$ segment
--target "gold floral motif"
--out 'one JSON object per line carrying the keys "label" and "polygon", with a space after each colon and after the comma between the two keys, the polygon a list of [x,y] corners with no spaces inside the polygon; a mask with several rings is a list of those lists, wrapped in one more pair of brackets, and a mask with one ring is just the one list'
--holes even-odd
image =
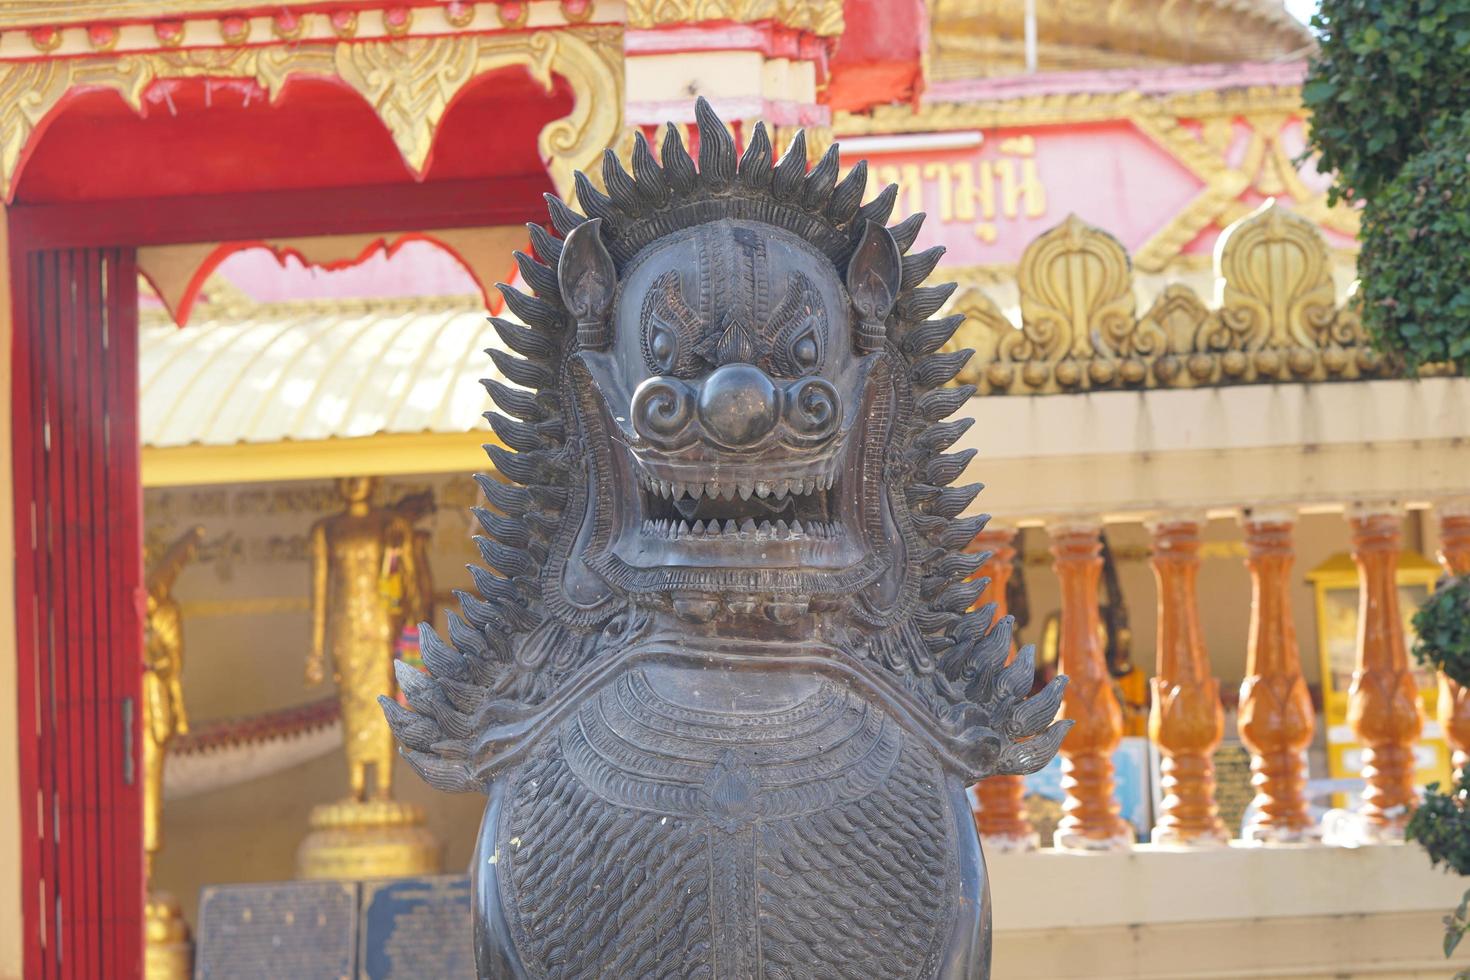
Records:
{"label": "gold floral motif", "polygon": [[537,144],[559,193],[570,195],[574,169],[595,169],[603,149],[613,143],[622,129],[621,28],[595,27],[532,32],[528,35],[458,35],[441,37],[145,53],[104,58],[0,63],[0,175],[10,191],[18,163],[38,124],[70,90],[85,87],[114,89],[134,108],[140,108],[143,91],[155,78],[238,77],[255,79],[274,98],[290,76],[315,75],[339,78],[359,92],[380,116],[410,168],[419,173],[426,162],[437,126],[452,97],[471,79],[505,66],[522,65],[549,93],[557,76],[567,80],[575,96],[570,114],[543,127]]}
{"label": "gold floral motif", "polygon": [[730,21],[740,23],[772,21],[786,27],[822,36],[838,36],[844,30],[843,7],[841,0],[629,0],[625,7],[628,27],[650,28],[707,21]]}
{"label": "gold floral motif", "polygon": [[1336,319],[1335,294],[1329,255],[1320,233],[1306,220],[1270,202],[1246,220],[1232,226],[1219,243],[1217,270],[1223,281],[1221,323],[1237,337],[1241,349],[1285,348],[1294,345],[1313,347]]}
{"label": "gold floral motif", "polygon": [[1294,381],[1346,380],[1394,375],[1396,367],[1371,348],[1354,306],[1336,306],[1330,255],[1320,232],[1307,220],[1271,203],[1233,223],[1222,238],[1213,263],[1221,297],[1218,308],[1210,309],[1188,286],[1169,285],[1142,316],[1135,316],[1134,286],[1125,251],[1115,239],[1073,217],[1038,239],[1026,251],[1016,276],[1023,326],[1015,328],[978,286],[962,292],[950,310],[968,317],[949,347],[972,347],[977,353],[959,379],[987,394],[1037,394],[1098,389],[1159,388]]}
{"label": "gold floral motif", "polygon": [[1116,238],[1088,225],[1072,214],[1059,226],[1037,238],[1025,251],[1018,272],[1024,334],[1044,356],[1060,358],[1088,355],[1095,346],[1113,350],[1129,342],[1135,305],[1128,254]]}

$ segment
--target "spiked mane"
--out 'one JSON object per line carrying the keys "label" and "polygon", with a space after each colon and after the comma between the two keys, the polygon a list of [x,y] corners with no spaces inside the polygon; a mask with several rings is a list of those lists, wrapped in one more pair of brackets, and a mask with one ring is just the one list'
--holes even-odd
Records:
{"label": "spiked mane", "polygon": [[[488,351],[500,373],[517,387],[490,380],[483,382],[499,411],[485,414],[503,445],[486,447],[493,464],[510,483],[477,476],[491,509],[473,511],[486,535],[475,538],[486,565],[469,567],[478,593],[458,592],[462,614],[448,613],[448,642],[423,625],[423,658],[430,675],[398,664],[399,682],[414,710],[381,699],[407,759],[431,785],[448,790],[480,790],[524,749],[558,691],[596,671],[600,655],[626,646],[648,626],[650,614],[629,602],[609,602],[587,610],[562,595],[560,569],[586,500],[588,455],[603,451],[577,431],[571,355],[606,342],[601,323],[612,300],[615,278],[646,246],[679,230],[726,218],[760,222],[798,234],[842,270],[891,216],[898,188],[891,184],[864,206],[867,166],[860,161],[840,183],[836,145],[808,172],[804,137],[799,134],[777,164],[764,126],[757,123],[737,161],[734,139],[703,99],[698,100],[698,169],[672,123],[663,141],[660,162],[639,133],[629,174],[609,150],[603,160],[604,195],[577,173],[576,194],[585,216],[547,195],[554,236],[538,224],[529,226],[536,258],[517,251],[514,258],[533,295],[498,285],[517,321],[492,317],[495,331],[513,352]],[[995,604],[967,613],[989,581],[972,577],[989,554],[963,554],[988,517],[959,518],[981,486],[953,487],[975,452],[946,453],[974,420],[945,420],[974,394],[973,386],[947,387],[973,351],[940,351],[963,320],[959,315],[933,319],[956,285],[922,286],[944,252],[940,246],[908,256],[925,216],[917,214],[886,230],[902,259],[897,296],[851,295],[869,350],[885,350],[905,371],[886,473],[882,474],[907,516],[909,582],[895,612],[880,618],[854,613],[853,656],[913,700],[967,777],[1034,771],[1052,757],[1070,723],[1053,723],[1065,679],[1030,700],[1034,653],[1025,647],[1008,667],[1013,620],[994,622]],[[615,268],[587,273],[593,281],[563,282],[564,253],[589,247],[609,256]]]}

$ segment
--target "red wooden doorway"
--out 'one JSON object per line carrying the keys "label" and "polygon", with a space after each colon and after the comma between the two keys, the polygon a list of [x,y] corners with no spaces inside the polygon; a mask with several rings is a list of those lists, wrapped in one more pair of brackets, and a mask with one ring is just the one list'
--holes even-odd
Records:
{"label": "red wooden doorway", "polygon": [[142,976],[143,861],[141,834],[139,707],[142,673],[142,533],[138,435],[136,249],[145,245],[501,225],[533,220],[545,213],[540,199],[551,183],[540,176],[343,188],[222,194],[70,204],[17,205],[9,210],[13,331],[12,435],[13,439],[25,976],[37,978],[129,978]]}

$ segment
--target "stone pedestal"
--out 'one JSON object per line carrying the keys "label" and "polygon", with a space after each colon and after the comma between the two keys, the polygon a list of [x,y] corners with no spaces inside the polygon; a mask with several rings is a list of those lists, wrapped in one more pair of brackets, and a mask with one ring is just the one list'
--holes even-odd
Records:
{"label": "stone pedestal", "polygon": [[297,850],[298,877],[308,879],[335,879],[354,880],[431,875],[439,871],[442,847],[425,826],[425,813],[421,807],[392,800],[346,801],[314,807],[309,818],[310,831]]}
{"label": "stone pedestal", "polygon": [[171,894],[160,892],[149,893],[145,909],[145,980],[189,980],[193,975],[194,950],[188,926],[183,916],[179,902]]}

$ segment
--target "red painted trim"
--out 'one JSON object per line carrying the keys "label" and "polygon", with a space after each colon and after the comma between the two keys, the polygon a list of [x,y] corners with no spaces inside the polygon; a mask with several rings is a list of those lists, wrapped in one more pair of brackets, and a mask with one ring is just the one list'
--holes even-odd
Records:
{"label": "red painted trim", "polygon": [[[284,267],[288,257],[294,258],[304,266],[331,271],[344,269],[361,264],[381,252],[390,258],[406,243],[417,241],[429,242],[454,258],[477,285],[482,299],[491,315],[500,315],[504,299],[495,287],[495,282],[509,282],[518,270],[512,260],[507,260],[507,271],[495,280],[486,283],[457,250],[432,233],[406,232],[398,234],[381,236],[369,242],[356,254],[320,264],[307,259],[298,249],[261,240],[224,242],[198,265],[180,296],[177,308],[168,310],[175,323],[181,326],[187,325],[194,305],[209,278],[224,261],[237,252],[255,248],[268,250]],[[143,275],[157,288],[145,271]]]}
{"label": "red painted trim", "polygon": [[30,249],[84,246],[128,245],[136,246],[382,232],[412,228],[425,230],[514,224],[544,218],[545,208],[541,195],[555,190],[546,176],[298,190],[46,205],[17,205],[9,210],[13,242],[20,239]]}

